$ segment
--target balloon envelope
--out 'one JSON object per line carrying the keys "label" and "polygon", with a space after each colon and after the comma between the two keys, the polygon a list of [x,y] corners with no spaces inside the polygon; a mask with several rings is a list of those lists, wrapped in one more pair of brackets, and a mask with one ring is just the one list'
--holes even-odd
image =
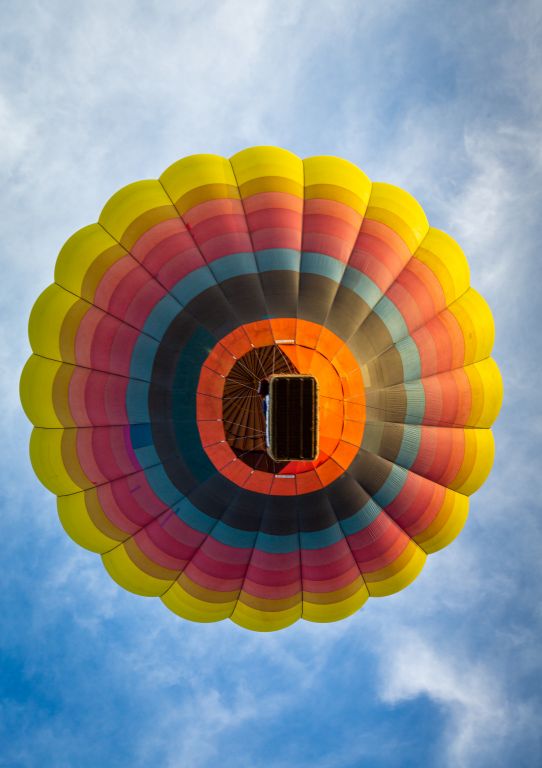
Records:
{"label": "balloon envelope", "polygon": [[[357,166],[336,157],[300,158],[278,147],[254,147],[227,159],[209,154],[180,159],[157,180],[139,181],[120,190],[106,204],[97,222],[73,234],[59,253],[54,281],[37,300],[28,323],[32,354],[21,376],[21,401],[32,424],[31,459],[39,480],[57,496],[61,523],[78,544],[98,553],[111,576],[128,591],[159,598],[174,612],[195,622],[229,619],[254,630],[276,630],[301,619],[330,622],[351,615],[371,596],[389,595],[407,586],[420,572],[427,555],[451,543],[466,521],[469,497],[486,479],[494,457],[491,427],[502,401],[502,379],[490,355],[494,336],[492,314],[482,297],[469,286],[469,269],[462,250],[450,236],[430,227],[421,206],[397,186],[371,182]],[[315,382],[306,389],[272,383],[283,377]],[[270,450],[270,438],[285,448],[279,457]],[[269,398],[276,435],[269,435]]]}

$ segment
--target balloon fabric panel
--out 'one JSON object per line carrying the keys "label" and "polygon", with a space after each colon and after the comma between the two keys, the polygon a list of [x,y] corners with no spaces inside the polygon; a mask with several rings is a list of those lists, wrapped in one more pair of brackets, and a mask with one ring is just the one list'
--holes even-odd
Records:
{"label": "balloon fabric panel", "polygon": [[[139,181],[118,191],[106,204],[97,222],[73,234],[58,255],[54,282],[37,300],[28,323],[32,354],[21,376],[21,400],[34,427],[30,445],[31,462],[40,481],[57,496],[60,520],[69,535],[82,546],[99,553],[111,577],[133,593],[159,597],[170,610],[193,622],[229,619],[251,630],[278,630],[302,618],[316,622],[340,620],[361,608],[368,599],[401,591],[420,573],[427,555],[447,546],[459,533],[468,515],[468,497],[487,479],[495,452],[490,428],[502,404],[502,381],[491,354],[495,330],[489,306],[469,285],[468,263],[452,237],[430,227],[422,208],[407,192],[387,184],[371,182],[356,166],[340,158],[321,156],[303,160],[277,147],[253,147],[228,158],[199,154],[177,161],[156,180]],[[317,388],[318,455],[312,460],[275,461],[268,453],[263,382],[284,374],[314,377]]]}

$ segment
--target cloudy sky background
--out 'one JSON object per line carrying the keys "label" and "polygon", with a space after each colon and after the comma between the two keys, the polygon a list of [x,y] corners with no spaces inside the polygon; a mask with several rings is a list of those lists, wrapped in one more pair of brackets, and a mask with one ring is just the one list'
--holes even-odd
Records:
{"label": "cloudy sky background", "polygon": [[[456,2],[405,0],[199,0],[89,2],[4,0],[0,13],[0,153],[2,228],[0,291],[0,390],[3,439],[0,448],[1,655],[0,766],[221,768],[419,768],[527,768],[541,764],[541,453],[542,417],[540,408],[542,239],[542,6],[535,0]],[[370,601],[359,614],[339,624],[319,626],[302,622],[274,635],[251,634],[228,622],[205,627],[180,621],[157,601],[126,594],[109,579],[96,556],[73,545],[57,522],[54,499],[35,479],[26,454],[30,428],[18,404],[18,376],[29,352],[25,324],[34,299],[51,282],[57,251],[73,231],[95,220],[108,197],[127,182],[156,177],[177,158],[198,152],[233,153],[252,144],[277,144],[304,156],[333,153],[356,162],[371,178],[401,185],[418,197],[432,223],[460,241],[471,263],[472,283],[492,305],[498,330],[494,355],[504,375],[505,403],[495,429],[498,456],[490,480],[473,498],[467,526],[454,545],[430,558],[419,580],[398,596]]]}

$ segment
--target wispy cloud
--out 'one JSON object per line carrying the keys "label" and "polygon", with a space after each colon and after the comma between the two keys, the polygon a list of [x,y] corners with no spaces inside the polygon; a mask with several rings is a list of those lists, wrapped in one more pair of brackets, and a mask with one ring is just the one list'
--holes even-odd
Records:
{"label": "wispy cloud", "polygon": [[[240,768],[307,766],[319,768],[438,766],[484,768],[533,765],[542,752],[535,725],[541,674],[538,640],[542,619],[534,604],[538,601],[541,479],[538,464],[542,423],[538,404],[541,162],[540,10],[536,2],[466,4],[389,1],[383,3],[213,0],[200,3],[29,2],[2,8],[0,119],[3,224],[0,359],[0,397],[3,407],[1,503],[3,703],[0,713],[1,766],[150,765]],[[252,635],[230,623],[202,627],[177,620],[159,602],[124,593],[108,578],[96,556],[76,548],[59,527],[53,498],[34,479],[27,459],[28,426],[18,407],[18,376],[28,352],[25,341],[27,315],[38,292],[51,281],[55,254],[72,231],[94,220],[107,197],[126,182],[156,175],[181,155],[201,151],[232,152],[254,143],[279,143],[301,154],[341,154],[360,164],[372,177],[400,184],[420,197],[433,223],[451,232],[467,251],[475,285],[491,301],[498,329],[496,355],[505,377],[506,404],[497,427],[497,464],[489,484],[473,498],[467,529],[451,547],[431,558],[417,582],[399,596],[369,603],[357,616],[333,626],[301,624],[275,635]]]}
{"label": "wispy cloud", "polygon": [[476,665],[458,656],[457,652],[450,656],[431,646],[421,637],[406,631],[401,639],[401,647],[389,656],[389,663],[383,673],[382,691],[383,699],[391,704],[425,695],[447,711],[450,721],[443,746],[446,752],[445,764],[451,766],[472,766],[487,764],[487,756],[492,760],[506,742],[512,730],[521,728],[524,714],[508,704],[498,682],[481,663]]}

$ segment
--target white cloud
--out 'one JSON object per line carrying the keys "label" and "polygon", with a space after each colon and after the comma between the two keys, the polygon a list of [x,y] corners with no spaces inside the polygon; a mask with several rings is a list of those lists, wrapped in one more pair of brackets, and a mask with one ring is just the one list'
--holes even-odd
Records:
{"label": "white cloud", "polygon": [[23,118],[5,96],[0,93],[0,143],[2,150],[0,157],[0,162],[7,178],[15,163],[19,161],[28,148],[34,132],[33,127],[30,121]]}
{"label": "white cloud", "polygon": [[[537,589],[536,554],[540,534],[538,448],[540,444],[538,327],[530,327],[523,314],[537,296],[538,218],[541,161],[539,53],[534,43],[540,16],[536,3],[522,3],[522,13],[500,3],[495,14],[455,4],[430,8],[418,3],[286,2],[228,0],[222,3],[27,3],[16,7],[4,29],[2,99],[0,103],[0,134],[9,182],[2,190],[4,222],[0,396],[4,409],[2,542],[6,555],[5,594],[14,595],[8,624],[21,634],[26,679],[50,689],[60,712],[38,721],[39,704],[9,709],[14,722],[24,722],[11,755],[23,765],[37,765],[35,744],[47,758],[68,761],[102,738],[85,720],[80,731],[70,728],[74,708],[99,716],[103,708],[123,722],[112,736],[122,742],[121,727],[128,728],[143,766],[162,754],[166,765],[215,766],[225,745],[240,750],[235,768],[252,765],[260,716],[279,731],[290,717],[307,717],[319,695],[331,706],[344,700],[355,708],[344,728],[345,745],[336,751],[322,744],[322,752],[304,763],[324,768],[346,768],[383,755],[395,766],[392,739],[402,737],[383,726],[384,740],[363,725],[362,710],[388,717],[398,704],[426,698],[443,712],[442,748],[447,766],[498,766],[503,739],[513,746],[535,742],[531,707],[523,701],[523,687],[539,672],[536,631],[542,617],[531,609]],[[59,528],[52,498],[31,478],[27,455],[27,433],[18,407],[17,378],[24,359],[26,318],[33,300],[52,277],[55,256],[67,235],[95,218],[107,197],[125,182],[157,174],[177,157],[196,151],[232,152],[252,143],[284,144],[303,154],[326,151],[351,157],[377,178],[405,185],[430,207],[438,225],[450,230],[464,246],[473,267],[473,284],[489,297],[497,315],[498,342],[509,400],[499,440],[498,471],[473,501],[470,521],[457,543],[431,559],[420,579],[405,592],[381,602],[371,601],[357,617],[331,626],[301,624],[275,635],[252,635],[228,623],[201,627],[183,623],[156,602],[127,594],[109,580],[96,556],[77,550]],[[267,768],[303,763],[306,740],[285,751],[261,759]],[[451,86],[441,92],[430,71],[444,57],[451,67]],[[416,54],[435,41],[436,55],[419,70],[408,69]],[[377,688],[363,675],[376,662],[380,676]],[[77,704],[68,687],[73,686],[92,698]],[[486,55],[500,67],[487,81]],[[56,643],[73,658],[58,660]],[[137,711],[149,720],[141,727]]]}
{"label": "white cloud", "polygon": [[502,685],[502,671],[489,667],[483,660],[484,654],[481,648],[477,661],[463,654],[462,649],[448,643],[436,646],[418,633],[403,628],[396,647],[386,657],[386,663],[381,665],[383,700],[392,705],[422,696],[428,697],[440,707],[449,721],[443,736],[443,765],[465,768],[499,764],[503,748],[513,735],[517,741],[536,723],[536,713],[520,702],[509,700]]}

